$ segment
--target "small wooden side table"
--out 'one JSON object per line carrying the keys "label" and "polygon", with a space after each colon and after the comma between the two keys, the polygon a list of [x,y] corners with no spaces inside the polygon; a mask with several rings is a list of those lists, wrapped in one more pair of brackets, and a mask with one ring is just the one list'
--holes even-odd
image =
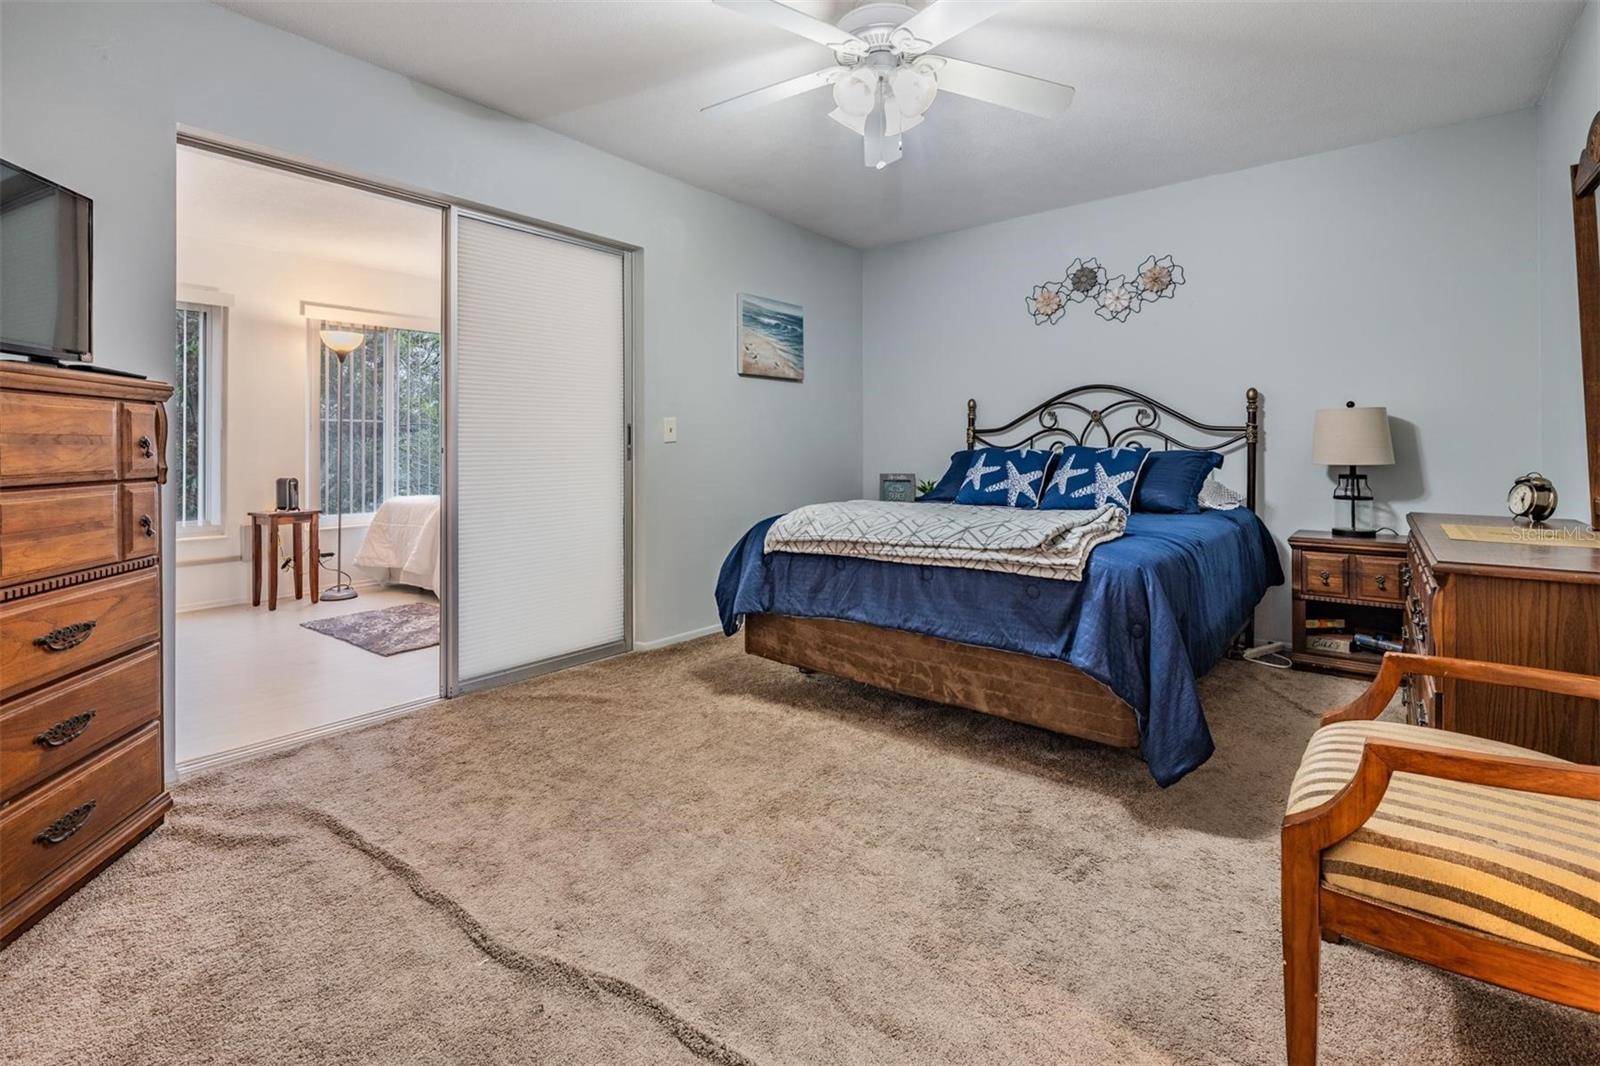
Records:
{"label": "small wooden side table", "polygon": [[1363,677],[1375,676],[1383,655],[1342,647],[1354,633],[1381,634],[1400,642],[1404,635],[1404,597],[1402,569],[1406,553],[1406,538],[1386,533],[1369,538],[1335,536],[1328,530],[1299,530],[1289,538],[1292,554],[1293,648],[1290,658],[1296,668]]}
{"label": "small wooden side table", "polygon": [[277,607],[280,539],[279,529],[284,525],[292,525],[293,568],[296,600],[302,599],[304,583],[301,559],[303,552],[302,525],[309,527],[310,595],[313,604],[319,601],[317,570],[320,560],[319,525],[320,510],[295,510],[287,511],[249,512],[252,523],[252,606],[259,606],[261,601],[262,531],[264,525],[269,531],[268,596],[269,612]]}

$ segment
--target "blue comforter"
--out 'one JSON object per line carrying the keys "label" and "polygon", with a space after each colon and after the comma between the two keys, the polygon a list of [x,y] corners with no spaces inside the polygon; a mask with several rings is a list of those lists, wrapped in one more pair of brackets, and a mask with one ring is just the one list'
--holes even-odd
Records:
{"label": "blue comforter", "polygon": [[725,633],[734,635],[746,614],[765,613],[849,620],[1068,662],[1113,690],[1136,714],[1144,759],[1157,783],[1167,787],[1207,760],[1214,749],[1195,681],[1218,661],[1232,638],[1248,621],[1267,588],[1282,583],[1283,575],[1271,534],[1252,511],[1241,509],[1188,515],[1134,513],[1124,536],[1094,549],[1083,582],[1072,582],[983,571],[794,553],[763,553],[764,537],[775,517],[757,523],[727,555],[717,582],[716,599]]}

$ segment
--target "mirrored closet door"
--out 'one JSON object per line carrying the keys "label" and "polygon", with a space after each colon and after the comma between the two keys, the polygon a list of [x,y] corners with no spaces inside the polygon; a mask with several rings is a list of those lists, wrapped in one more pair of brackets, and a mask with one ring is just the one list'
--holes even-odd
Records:
{"label": "mirrored closet door", "polygon": [[454,499],[446,525],[447,555],[455,567],[445,614],[446,684],[454,694],[618,652],[628,648],[628,453],[627,264],[624,252],[458,208],[451,218],[452,378],[448,402]]}

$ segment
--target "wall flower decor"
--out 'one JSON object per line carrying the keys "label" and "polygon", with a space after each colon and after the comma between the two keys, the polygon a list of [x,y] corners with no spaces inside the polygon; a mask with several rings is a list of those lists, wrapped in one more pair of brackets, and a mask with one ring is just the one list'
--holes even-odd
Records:
{"label": "wall flower decor", "polygon": [[1024,299],[1035,324],[1056,324],[1062,317],[1067,306],[1072,303],[1091,303],[1095,314],[1106,321],[1125,322],[1149,303],[1174,297],[1178,286],[1185,283],[1184,269],[1175,263],[1171,255],[1159,257],[1152,255],[1140,264],[1133,276],[1121,275],[1108,278],[1107,270],[1094,258],[1072,260],[1062,281],[1047,282],[1034,286],[1033,293]]}
{"label": "wall flower decor", "polygon": [[1048,323],[1053,324],[1063,315],[1067,305],[1067,299],[1063,292],[1061,283],[1045,283],[1034,287],[1033,294],[1025,298],[1030,313],[1033,317],[1036,324]]}
{"label": "wall flower decor", "polygon": [[1106,283],[1097,296],[1095,314],[1108,321],[1125,322],[1130,314],[1138,310],[1141,302],[1139,290],[1134,283],[1129,283],[1125,276],[1119,275]]}

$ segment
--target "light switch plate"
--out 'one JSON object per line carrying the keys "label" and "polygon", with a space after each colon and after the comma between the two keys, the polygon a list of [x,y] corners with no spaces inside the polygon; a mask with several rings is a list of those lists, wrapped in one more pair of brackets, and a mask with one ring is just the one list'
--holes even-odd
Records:
{"label": "light switch plate", "polygon": [[677,441],[677,421],[676,417],[664,417],[662,425],[662,439],[664,443],[673,443]]}

